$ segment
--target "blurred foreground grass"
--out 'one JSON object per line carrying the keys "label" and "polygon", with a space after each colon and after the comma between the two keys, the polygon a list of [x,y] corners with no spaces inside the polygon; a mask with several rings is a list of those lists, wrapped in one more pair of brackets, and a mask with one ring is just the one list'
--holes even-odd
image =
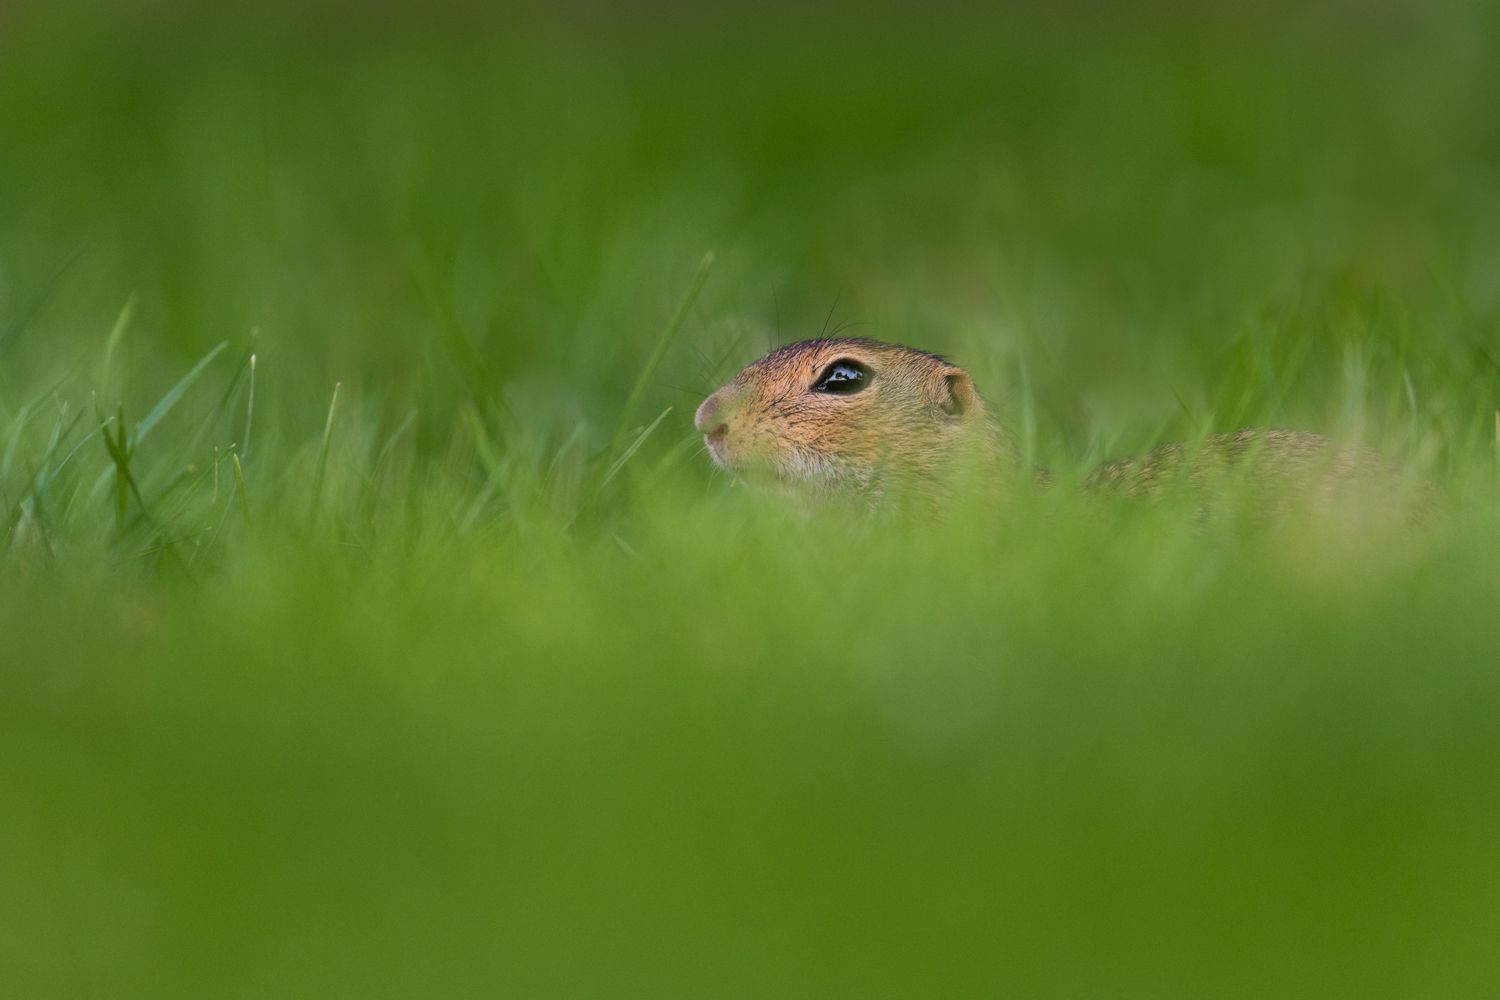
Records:
{"label": "blurred foreground grass", "polygon": [[[729,11],[265,6],[256,12],[64,3],[0,8],[0,933],[0,996],[746,995],[1489,995],[1498,976],[1500,601],[1500,392],[1500,33],[1489,5],[1078,5],[1063,11]],[[927,524],[794,511],[712,474],[688,419],[700,396],[775,341],[817,334],[830,314],[859,332],[948,352],[969,368],[1036,461],[1072,478],[1094,462],[1209,429],[1272,424],[1334,431],[1381,446],[1444,488],[1448,511],[1414,536],[1190,527],[1170,510],[1081,511],[1063,492]],[[685,321],[657,369],[647,362],[685,301]]]}

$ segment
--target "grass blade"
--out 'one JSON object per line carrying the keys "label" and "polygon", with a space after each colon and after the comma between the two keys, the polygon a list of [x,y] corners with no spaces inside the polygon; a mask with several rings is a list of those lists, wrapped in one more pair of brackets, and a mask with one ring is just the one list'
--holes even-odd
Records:
{"label": "grass blade", "polygon": [[630,445],[611,466],[601,482],[601,488],[606,485],[617,475],[636,453],[644,442],[658,427],[673,408],[669,406],[649,425],[641,431]]}
{"label": "grass blade", "polygon": [[[634,384],[620,415],[611,443],[611,451],[617,451],[632,428],[634,417],[645,391],[671,344],[675,339],[692,307],[705,284],[715,259],[714,252],[708,251],[703,257],[687,293],[668,325],[663,331],[645,365]],[[642,440],[638,438],[635,447]]]}
{"label": "grass blade", "polygon": [[236,491],[246,521],[250,521],[250,508],[247,489],[239,454],[231,453],[230,458],[236,486]]}
{"label": "grass blade", "polygon": [[[248,462],[251,432],[253,423],[256,379],[257,355],[252,353],[249,360],[249,368],[250,376],[246,415],[240,452]],[[236,458],[235,463],[237,468],[240,460]]]}
{"label": "grass blade", "polygon": [[[170,412],[213,360],[229,346],[226,340],[215,347],[162,396],[146,417],[137,426],[129,446],[132,451]],[[106,482],[110,469],[106,467],[94,484],[92,496],[96,498]],[[120,429],[121,440],[124,439],[125,430],[122,425]],[[123,420],[123,406],[119,417]]]}
{"label": "grass blade", "polygon": [[341,388],[341,381],[335,385],[327,415],[316,467],[311,508],[311,516],[315,519],[320,505],[326,473],[327,463],[339,395]]}
{"label": "grass blade", "polygon": [[133,292],[127,298],[107,338],[101,369],[101,377],[106,393],[113,382],[113,368],[115,355],[134,317],[138,296]]}
{"label": "grass blade", "polygon": [[195,365],[187,374],[168,390],[137,427],[134,440],[136,444],[145,438],[156,425],[170,413],[177,403],[213,360],[228,347],[228,341],[222,341]]}

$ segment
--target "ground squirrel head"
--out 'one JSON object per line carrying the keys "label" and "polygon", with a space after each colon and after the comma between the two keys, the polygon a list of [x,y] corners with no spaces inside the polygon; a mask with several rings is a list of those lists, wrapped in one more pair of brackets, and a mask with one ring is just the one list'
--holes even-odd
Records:
{"label": "ground squirrel head", "polygon": [[925,486],[952,474],[956,467],[977,458],[987,462],[1009,451],[966,372],[938,355],[866,339],[818,339],[784,346],[746,368],[700,405],[694,419],[716,464],[747,478],[768,478],[796,489],[825,494],[852,491],[880,493],[898,485]]}

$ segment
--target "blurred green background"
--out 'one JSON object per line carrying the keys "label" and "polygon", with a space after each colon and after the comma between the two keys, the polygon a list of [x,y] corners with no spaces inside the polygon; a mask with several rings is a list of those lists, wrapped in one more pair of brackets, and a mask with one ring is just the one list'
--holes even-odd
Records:
{"label": "blurred green background", "polygon": [[[996,6],[259,4],[16,0],[0,6],[0,989],[4,997],[568,996],[1492,996],[1500,976],[1500,615],[1500,9],[1489,3],[1076,3]],[[1177,509],[1083,510],[1064,489],[999,510],[959,507],[938,525],[789,507],[712,471],[690,419],[700,398],[771,346],[836,328],[944,352],[967,367],[1032,461],[1070,481],[1097,461],[1206,431],[1264,424],[1331,431],[1381,447],[1443,490],[1444,513],[1414,532],[1197,528]]]}

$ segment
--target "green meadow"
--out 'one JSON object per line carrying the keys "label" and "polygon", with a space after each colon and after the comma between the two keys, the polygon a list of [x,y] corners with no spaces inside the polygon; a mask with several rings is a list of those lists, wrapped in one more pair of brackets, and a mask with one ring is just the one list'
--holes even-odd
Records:
{"label": "green meadow", "polygon": [[[1500,12],[1489,2],[951,5],[251,4],[21,0],[0,6],[0,997],[1487,997],[1500,988]],[[956,500],[941,518],[792,503],[713,469],[691,417],[702,397],[773,346],[835,330],[937,350],[966,367],[1033,467],[1055,471],[1059,486],[996,505]],[[1201,520],[1179,506],[1081,504],[1070,487],[1099,461],[1246,425],[1317,430],[1378,448],[1442,495],[1438,511],[1401,528],[1343,516],[1302,526]]]}

